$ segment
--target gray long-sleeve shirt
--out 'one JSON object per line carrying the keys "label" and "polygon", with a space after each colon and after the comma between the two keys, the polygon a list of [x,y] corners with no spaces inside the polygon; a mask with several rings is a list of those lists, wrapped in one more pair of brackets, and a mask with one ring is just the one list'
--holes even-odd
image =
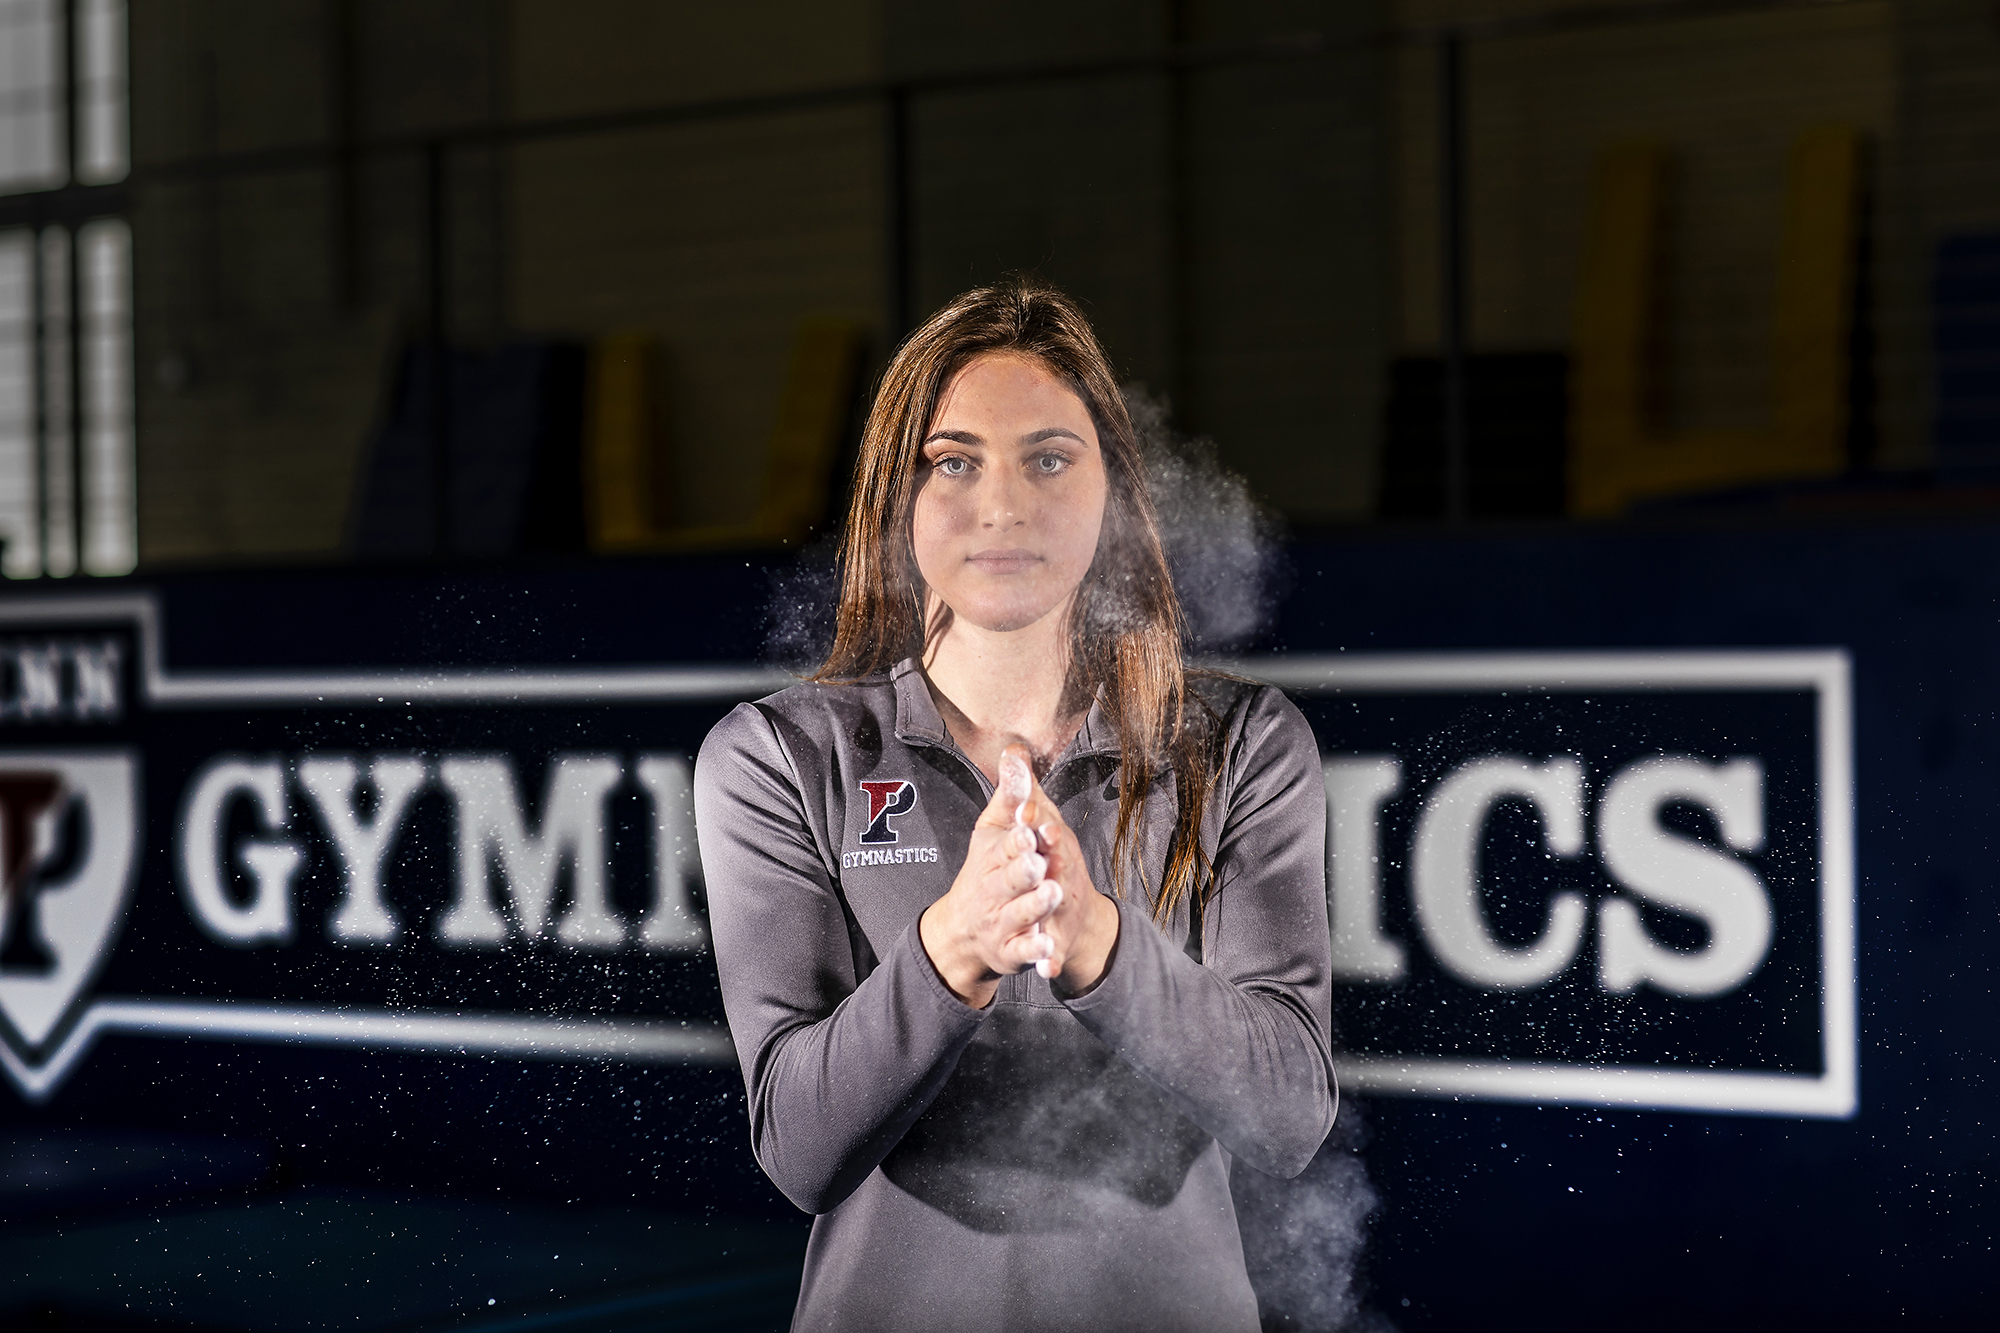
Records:
{"label": "gray long-sleeve shirt", "polygon": [[[706,739],[694,774],[697,818],[724,1004],[746,1078],[754,1152],[792,1202],[816,1215],[794,1328],[808,1330],[1053,1329],[1254,1330],[1259,1326],[1227,1182],[1232,1156],[1271,1175],[1294,1175],[1309,1162],[1333,1121],[1328,929],[1324,885],[1324,799],[1316,741],[1297,708],[1272,688],[1209,678],[1197,686],[1224,719],[1224,764],[1200,834],[1219,877],[1195,945],[1185,904],[1157,926],[1146,902],[1122,900],[1119,945],[1101,982],[1083,996],[1063,1002],[1032,971],[1003,979],[993,1004],[975,1011],[950,994],[922,949],[915,922],[952,883],[992,788],[950,740],[919,669],[911,662],[855,686],[801,685],[734,711]],[[1043,784],[1079,837],[1094,883],[1108,888],[1117,802],[1117,737],[1096,708]],[[1149,794],[1138,849],[1143,884],[1158,887],[1175,814],[1174,783],[1163,777]]]}

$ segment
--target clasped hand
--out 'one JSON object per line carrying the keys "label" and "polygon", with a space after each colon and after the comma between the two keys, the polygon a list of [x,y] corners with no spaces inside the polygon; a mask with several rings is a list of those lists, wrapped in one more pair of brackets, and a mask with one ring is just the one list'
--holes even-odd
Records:
{"label": "clasped hand", "polygon": [[926,910],[918,925],[921,942],[938,973],[956,996],[978,1009],[990,1003],[1001,977],[1041,964],[1057,993],[1070,996],[1089,989],[1102,977],[1118,935],[1117,905],[1094,889],[1075,836],[1033,776],[1024,746],[1008,746],[1001,760],[1002,779],[976,823],[964,862],[949,891]]}

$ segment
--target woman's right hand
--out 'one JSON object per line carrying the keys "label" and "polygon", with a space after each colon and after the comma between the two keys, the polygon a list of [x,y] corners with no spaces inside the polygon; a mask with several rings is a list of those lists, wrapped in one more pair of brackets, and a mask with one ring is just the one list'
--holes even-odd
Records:
{"label": "woman's right hand", "polygon": [[[966,858],[949,891],[925,910],[919,922],[919,938],[933,966],[954,994],[974,1008],[984,1008],[997,992],[999,979],[1052,957],[1054,940],[1034,928],[1062,903],[1062,887],[1046,879],[1047,861],[1038,851],[1035,831],[1017,823],[1016,813],[1022,799],[1002,780],[975,825]],[[1026,761],[1025,747],[1009,746],[1008,753]]]}

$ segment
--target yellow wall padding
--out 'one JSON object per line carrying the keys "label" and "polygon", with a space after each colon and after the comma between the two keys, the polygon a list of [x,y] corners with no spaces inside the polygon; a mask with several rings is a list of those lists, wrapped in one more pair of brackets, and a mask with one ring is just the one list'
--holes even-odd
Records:
{"label": "yellow wall padding", "polygon": [[590,359],[585,458],[591,549],[602,551],[679,550],[797,543],[828,523],[828,503],[854,396],[863,348],[863,331],[852,321],[810,317],[799,324],[768,450],[765,477],[756,513],[749,522],[685,527],[671,527],[659,345],[649,334],[615,334],[596,340]]}
{"label": "yellow wall padding", "polygon": [[1862,149],[1859,133],[1848,127],[1823,127],[1803,134],[1791,152],[1774,304],[1772,416],[1763,428],[1664,434],[1653,425],[1657,386],[1662,232],[1669,166],[1666,150],[1649,144],[1613,148],[1601,156],[1593,176],[1572,350],[1570,508],[1579,516],[1613,515],[1637,499],[1757,482],[1836,474],[1845,467],[1850,323],[1854,292]]}
{"label": "yellow wall padding", "polygon": [[667,463],[663,431],[663,402],[657,339],[645,333],[621,332],[595,339],[589,351],[583,460],[589,543],[593,550],[614,550],[645,546],[663,526],[667,512]]}
{"label": "yellow wall padding", "polygon": [[796,336],[786,384],[770,443],[766,478],[755,526],[778,540],[796,541],[825,522],[832,477],[852,405],[862,348],[861,329],[847,321],[813,317],[802,322]]}

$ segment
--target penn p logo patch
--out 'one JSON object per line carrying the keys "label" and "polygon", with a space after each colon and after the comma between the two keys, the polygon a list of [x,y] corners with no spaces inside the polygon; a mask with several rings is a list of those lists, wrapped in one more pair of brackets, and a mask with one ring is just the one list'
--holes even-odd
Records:
{"label": "penn p logo patch", "polygon": [[890,823],[893,818],[907,814],[914,809],[917,799],[916,787],[910,780],[862,781],[859,788],[869,797],[868,826],[858,840],[864,845],[893,844],[899,842],[899,835]]}

